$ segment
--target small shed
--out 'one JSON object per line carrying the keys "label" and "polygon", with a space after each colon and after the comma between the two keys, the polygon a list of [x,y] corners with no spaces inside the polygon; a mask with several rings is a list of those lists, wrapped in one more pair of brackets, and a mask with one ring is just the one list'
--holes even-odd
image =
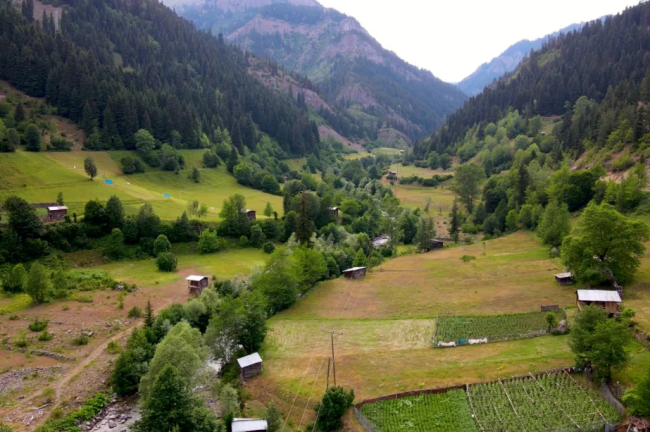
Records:
{"label": "small shed", "polygon": [[427,252],[431,251],[432,250],[437,250],[442,249],[444,248],[444,244],[443,240],[437,239],[432,239],[428,248],[423,248],[422,251]]}
{"label": "small shed", "polygon": [[209,284],[209,277],[200,275],[191,275],[185,279],[188,281],[188,293],[200,296],[204,288],[208,288]]}
{"label": "small shed", "polygon": [[362,278],[366,276],[366,267],[355,267],[342,271],[343,274],[346,279],[358,279]]}
{"label": "small shed", "polygon": [[232,432],[266,432],[268,429],[268,425],[267,420],[258,419],[234,418],[232,422],[231,427]]}
{"label": "small shed", "polygon": [[261,356],[257,353],[253,353],[253,354],[237,359],[241,372],[241,377],[244,381],[257,375],[259,375],[262,371],[262,360]]}
{"label": "small shed", "polygon": [[398,175],[397,172],[389,170],[388,173],[387,178],[391,180],[396,180],[398,179]]}
{"label": "small shed", "polygon": [[329,210],[330,214],[334,217],[338,219],[339,215],[339,208],[337,207],[330,207]]}
{"label": "small shed", "polygon": [[60,221],[64,219],[68,212],[68,206],[47,206],[47,214],[46,221],[51,222]]}
{"label": "small shed", "polygon": [[620,312],[620,305],[622,302],[620,295],[617,291],[593,290],[577,290],[577,307],[581,312],[585,306],[594,306],[602,308],[610,315],[618,315]]}
{"label": "small shed", "polygon": [[256,211],[248,209],[244,209],[246,210],[242,210],[242,213],[246,215],[250,221],[256,221]]}
{"label": "small shed", "polygon": [[555,274],[555,279],[558,284],[562,286],[565,286],[574,284],[573,274],[569,272],[564,272],[566,273]]}

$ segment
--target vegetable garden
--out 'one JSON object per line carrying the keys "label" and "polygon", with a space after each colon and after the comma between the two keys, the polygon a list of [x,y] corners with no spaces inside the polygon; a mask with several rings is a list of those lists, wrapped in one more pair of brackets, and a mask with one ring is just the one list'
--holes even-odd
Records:
{"label": "vegetable garden", "polygon": [[455,389],[443,393],[414,395],[360,404],[359,410],[364,424],[370,432],[399,432],[403,431],[426,432],[450,431],[489,432],[550,432],[603,431],[605,425],[615,425],[621,420],[617,410],[596,393],[581,386],[572,376],[565,372],[554,372],[538,376],[531,375],[527,377],[466,386],[466,391]]}
{"label": "vegetable garden", "polygon": [[[455,342],[461,345],[468,343],[469,339],[485,339],[489,342],[535,337],[547,334],[547,325],[546,317],[549,312],[531,312],[525,313],[490,315],[464,316],[438,316],[436,332],[433,342],[436,347],[439,342]],[[566,312],[560,309],[549,313],[555,313],[558,321],[566,320]]]}

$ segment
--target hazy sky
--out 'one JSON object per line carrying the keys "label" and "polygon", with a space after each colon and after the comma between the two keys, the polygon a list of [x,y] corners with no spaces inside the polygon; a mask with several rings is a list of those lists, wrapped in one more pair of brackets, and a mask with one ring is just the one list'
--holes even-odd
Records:
{"label": "hazy sky", "polygon": [[317,0],[325,6],[334,8],[357,19],[384,47],[395,52],[403,59],[416,66],[430,70],[438,77],[449,82],[458,82],[473,72],[479,65],[496,57],[511,45],[523,39],[536,39],[572,24],[592,20],[605,15],[614,14],[639,3],[639,0],[548,0],[542,1],[518,0]]}

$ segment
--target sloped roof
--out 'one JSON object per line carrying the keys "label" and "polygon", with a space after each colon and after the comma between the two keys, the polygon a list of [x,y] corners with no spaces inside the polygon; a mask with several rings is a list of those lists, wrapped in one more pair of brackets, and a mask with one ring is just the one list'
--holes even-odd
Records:
{"label": "sloped roof", "polygon": [[343,273],[356,271],[361,270],[367,268],[365,267],[354,267],[343,271]]}
{"label": "sloped roof", "polygon": [[242,368],[250,366],[255,364],[262,363],[263,360],[262,360],[261,356],[257,353],[253,353],[253,354],[240,358],[237,361],[240,367]]}
{"label": "sloped roof", "polygon": [[577,290],[578,300],[582,301],[595,302],[612,302],[621,303],[622,301],[620,296],[617,291],[594,290]]}
{"label": "sloped roof", "polygon": [[68,210],[68,207],[66,206],[51,206],[46,208],[50,211]]}
{"label": "sloped roof", "polygon": [[231,424],[232,432],[247,432],[264,430],[268,430],[268,424],[266,420],[259,419],[255,419],[235,418]]}
{"label": "sloped roof", "polygon": [[573,274],[570,272],[566,272],[564,273],[560,273],[555,275],[555,277],[563,279],[565,278],[569,278],[573,277]]}
{"label": "sloped roof", "polygon": [[187,281],[200,281],[206,278],[208,278],[208,276],[195,275],[191,275],[186,278]]}

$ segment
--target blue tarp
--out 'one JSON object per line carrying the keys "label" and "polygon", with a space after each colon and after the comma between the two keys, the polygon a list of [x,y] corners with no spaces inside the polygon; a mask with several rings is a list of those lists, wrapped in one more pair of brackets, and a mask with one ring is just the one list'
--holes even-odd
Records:
{"label": "blue tarp", "polygon": [[165,198],[170,198],[171,196],[170,194],[166,193],[164,193],[163,196]]}
{"label": "blue tarp", "polygon": [[107,179],[104,181],[106,185],[111,185],[113,184],[113,180]]}

